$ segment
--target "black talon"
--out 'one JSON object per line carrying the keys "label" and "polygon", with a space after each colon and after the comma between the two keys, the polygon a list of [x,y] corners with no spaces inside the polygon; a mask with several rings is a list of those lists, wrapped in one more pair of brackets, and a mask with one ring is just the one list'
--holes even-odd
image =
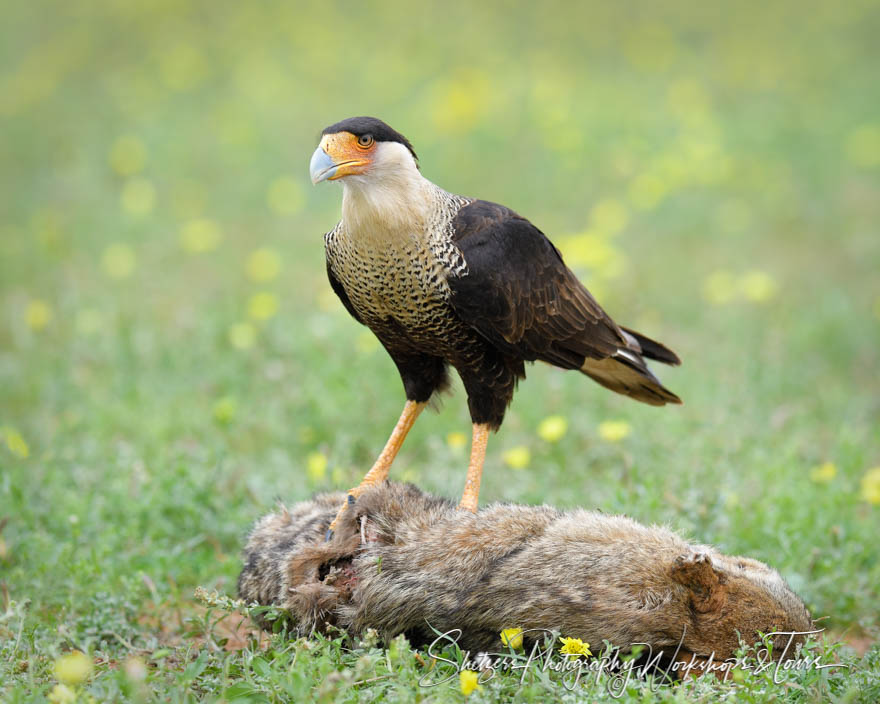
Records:
{"label": "black talon", "polygon": [[332,540],[334,533],[333,529],[328,528],[328,529],[325,535],[325,542],[329,542]]}

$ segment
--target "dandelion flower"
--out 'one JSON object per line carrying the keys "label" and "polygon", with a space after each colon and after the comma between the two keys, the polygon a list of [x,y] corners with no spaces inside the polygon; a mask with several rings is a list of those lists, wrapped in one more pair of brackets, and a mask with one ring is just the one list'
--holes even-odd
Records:
{"label": "dandelion flower", "polygon": [[20,458],[25,459],[29,457],[30,453],[29,446],[20,433],[14,428],[8,426],[4,426],[0,428],[0,438],[3,438],[9,451],[14,455]]}
{"label": "dandelion flower", "polygon": [[568,422],[566,418],[560,415],[551,415],[540,422],[537,431],[540,438],[549,443],[556,443],[566,434],[568,427]]}
{"label": "dandelion flower", "polygon": [[483,689],[479,682],[479,674],[471,670],[464,670],[459,673],[460,686],[462,693],[467,697],[475,690]]}
{"label": "dandelion flower", "polygon": [[183,226],[180,231],[180,242],[183,250],[193,253],[203,253],[216,249],[222,239],[222,235],[218,224],[212,220],[205,218],[199,218],[190,221]]}
{"label": "dandelion flower", "polygon": [[76,693],[64,684],[57,684],[51,691],[48,696],[49,701],[53,704],[73,704],[76,700]]}
{"label": "dandelion flower", "polygon": [[826,462],[812,469],[809,476],[812,481],[818,483],[829,483],[834,479],[837,473],[837,469],[834,463],[830,462]]}
{"label": "dandelion flower", "polygon": [[861,481],[861,497],[866,501],[872,504],[880,505],[880,467],[876,467],[866,472]]}
{"label": "dandelion flower", "polygon": [[506,451],[502,454],[503,461],[510,467],[516,469],[522,469],[529,465],[531,458],[530,450],[525,446],[520,445],[512,448]]}
{"label": "dandelion flower", "polygon": [[43,330],[51,322],[53,315],[52,308],[45,302],[38,299],[34,299],[29,302],[25,310],[25,321],[28,327],[35,331]]}
{"label": "dandelion flower", "polygon": [[619,442],[628,436],[631,432],[631,427],[628,422],[619,420],[601,422],[598,427],[599,434],[602,439],[608,442],[614,443]]}
{"label": "dandelion flower", "polygon": [[249,316],[256,320],[266,320],[272,317],[277,313],[279,305],[277,297],[273,293],[267,292],[258,292],[251,297],[248,304],[248,308]]}
{"label": "dandelion flower", "polygon": [[91,658],[80,651],[74,651],[70,653],[62,656],[55,661],[54,668],[54,676],[62,683],[68,685],[76,685],[82,683],[91,675],[93,666]]}
{"label": "dandelion flower", "polygon": [[514,649],[518,649],[522,647],[523,641],[523,635],[522,637],[523,630],[520,628],[508,628],[501,631],[500,634],[503,645],[509,646]]}
{"label": "dandelion flower", "polygon": [[459,449],[464,447],[467,442],[467,438],[465,434],[461,432],[451,432],[447,434],[446,439],[447,445],[452,449]]}
{"label": "dandelion flower", "polygon": [[111,148],[108,158],[109,163],[114,172],[122,176],[130,176],[142,170],[146,164],[147,150],[143,143],[137,138],[133,136],[122,136],[115,141]]}
{"label": "dandelion flower", "polygon": [[316,451],[309,454],[306,461],[308,477],[314,482],[322,481],[325,477],[328,464],[328,458],[324,453]]}
{"label": "dandelion flower", "polygon": [[136,264],[136,258],[133,250],[125,244],[118,243],[108,246],[104,251],[101,258],[101,264],[104,271],[110,278],[120,280],[129,277],[134,271]]}
{"label": "dandelion flower", "polygon": [[226,396],[219,399],[214,403],[212,411],[214,417],[217,422],[225,425],[230,423],[234,418],[237,408],[236,399],[230,396]]}
{"label": "dandelion flower", "polygon": [[246,273],[252,280],[260,282],[270,281],[277,277],[281,268],[281,258],[276,252],[268,248],[260,248],[251,253],[246,262]]}
{"label": "dandelion flower", "polygon": [[302,186],[296,181],[289,177],[279,177],[271,183],[267,192],[267,203],[272,211],[281,215],[288,215],[293,214],[301,210],[305,200]]}
{"label": "dandelion flower", "polygon": [[559,638],[563,644],[559,652],[562,654],[577,656],[583,655],[588,657],[592,655],[591,651],[589,649],[589,643],[584,642],[578,638],[564,638]]}
{"label": "dandelion flower", "polygon": [[253,347],[256,341],[256,329],[249,323],[237,323],[230,326],[228,333],[228,338],[233,347],[244,350]]}

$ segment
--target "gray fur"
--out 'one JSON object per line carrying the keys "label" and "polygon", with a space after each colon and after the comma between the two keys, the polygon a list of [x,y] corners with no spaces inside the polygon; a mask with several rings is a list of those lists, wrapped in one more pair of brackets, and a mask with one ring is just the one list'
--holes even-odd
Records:
{"label": "gray fur", "polygon": [[548,506],[489,505],[476,514],[455,509],[449,501],[430,496],[409,485],[386,483],[366,492],[344,516],[333,542],[323,543],[323,533],[344,498],[343,494],[324,495],[264,518],[255,525],[244,550],[245,566],[238,584],[244,600],[288,608],[302,634],[334,624],[355,634],[374,627],[387,639],[403,632],[415,643],[431,642],[438,632],[462,628],[462,648],[500,649],[499,632],[506,627],[553,629],[599,646],[604,638],[622,647],[638,641],[673,651],[684,633],[683,649],[693,654],[729,658],[738,647],[738,632],[750,643],[759,631],[811,629],[810,614],[774,569],[752,559],[725,556],[709,546],[689,543],[665,527],[642,525],[627,517],[584,510],[560,511]]}

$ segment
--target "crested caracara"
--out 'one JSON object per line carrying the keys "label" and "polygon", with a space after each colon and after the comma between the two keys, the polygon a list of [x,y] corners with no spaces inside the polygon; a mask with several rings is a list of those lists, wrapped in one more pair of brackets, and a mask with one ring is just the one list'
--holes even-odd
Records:
{"label": "crested caracara", "polygon": [[541,360],[561,368],[579,371],[612,390],[651,405],[682,402],[649,371],[644,358],[677,365],[680,359],[665,346],[615,323],[565,264],[558,250],[532,223],[504,206],[447,192],[421,175],[414,149],[404,136],[374,117],[354,117],[326,127],[309,164],[312,182],[343,181],[342,220],[324,236],[328,281],[350,314],[376,335],[399,369],[407,399],[401,416],[381,454],[360,485],[349,492],[349,504],[368,486],[384,479],[406,435],[432,395],[448,386],[448,367],[453,365],[464,383],[473,425],[472,447],[461,507],[475,512],[489,431],[499,429],[519,378],[525,377],[525,362]]}

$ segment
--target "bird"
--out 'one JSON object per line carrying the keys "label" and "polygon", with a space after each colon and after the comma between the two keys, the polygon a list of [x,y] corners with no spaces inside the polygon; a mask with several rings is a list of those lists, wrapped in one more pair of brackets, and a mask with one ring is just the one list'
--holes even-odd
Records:
{"label": "bird", "polygon": [[398,368],[406,399],[401,415],[381,453],[358,486],[352,488],[326,534],[329,541],[343,512],[367,489],[385,480],[405,437],[431,398],[448,387],[450,366],[456,370],[464,386],[472,424],[471,452],[459,508],[476,512],[489,432],[499,430],[518,383],[525,375],[525,362],[541,361],[563,369],[579,371],[610,390],[654,406],[682,403],[648,368],[645,359],[678,366],[680,357],[664,345],[614,322],[564,262],[561,253],[535,225],[506,206],[449,192],[422,176],[416,151],[408,139],[377,117],[351,117],[324,128],[310,162],[311,182],[339,181],[343,184],[341,219],[324,237],[327,275],[332,288],[350,315],[373,332]]}

